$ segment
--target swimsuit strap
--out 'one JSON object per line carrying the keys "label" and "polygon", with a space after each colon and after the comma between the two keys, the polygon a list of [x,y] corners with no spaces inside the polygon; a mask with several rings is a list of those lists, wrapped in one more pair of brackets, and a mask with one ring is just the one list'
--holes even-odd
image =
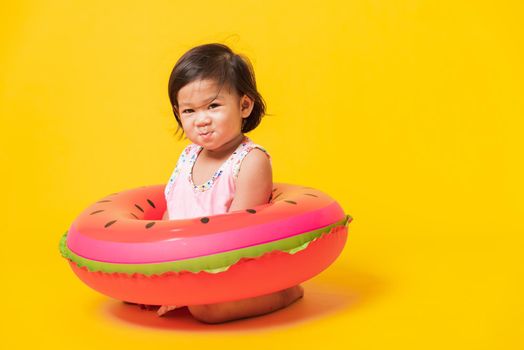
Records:
{"label": "swimsuit strap", "polygon": [[191,155],[191,154],[195,149],[196,148],[194,144],[189,144],[189,145],[185,147],[183,151],[181,153],[176,164],[176,166],[171,175],[164,191],[166,198],[170,191],[176,178],[184,167],[188,161],[188,160]]}
{"label": "swimsuit strap", "polygon": [[271,157],[267,151],[266,149],[259,145],[254,143],[249,139],[248,138],[248,142],[244,143],[245,147],[241,150],[239,154],[236,158],[236,160],[233,166],[232,172],[235,179],[238,178],[238,175],[240,171],[240,167],[243,160],[251,150],[257,148],[263,151],[268,157],[271,163]]}

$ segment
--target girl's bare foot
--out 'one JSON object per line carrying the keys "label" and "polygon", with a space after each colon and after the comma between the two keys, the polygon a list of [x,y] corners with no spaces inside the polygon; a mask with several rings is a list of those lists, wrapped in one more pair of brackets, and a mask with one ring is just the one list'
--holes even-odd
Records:
{"label": "girl's bare foot", "polygon": [[284,308],[303,296],[303,287],[297,284],[296,286],[277,292],[256,297],[233,301],[213,304],[189,306],[190,313],[198,320],[205,323],[220,323],[250,317],[262,315]]}
{"label": "girl's bare foot", "polygon": [[173,310],[177,308],[177,306],[162,305],[157,311],[157,315],[160,317],[167,313],[168,312]]}
{"label": "girl's bare foot", "polygon": [[150,311],[159,308],[159,305],[154,305],[142,304],[125,301],[123,301],[124,304],[135,305],[139,306],[140,308],[141,309]]}

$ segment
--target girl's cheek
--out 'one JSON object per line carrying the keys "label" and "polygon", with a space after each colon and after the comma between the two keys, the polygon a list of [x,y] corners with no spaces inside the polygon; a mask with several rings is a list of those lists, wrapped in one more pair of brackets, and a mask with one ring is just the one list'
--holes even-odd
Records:
{"label": "girl's cheek", "polygon": [[181,119],[181,123],[184,130],[185,129],[189,128],[191,123],[190,122],[187,118],[183,118],[185,119]]}

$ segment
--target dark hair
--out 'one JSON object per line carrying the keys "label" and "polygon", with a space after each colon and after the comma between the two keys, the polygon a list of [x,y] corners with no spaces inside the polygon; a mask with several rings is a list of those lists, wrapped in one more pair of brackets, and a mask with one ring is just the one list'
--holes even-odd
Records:
{"label": "dark hair", "polygon": [[196,80],[205,79],[211,79],[216,81],[221,89],[225,84],[236,90],[239,96],[246,95],[254,101],[253,109],[248,117],[243,120],[241,131],[246,133],[256,128],[260,123],[262,118],[265,114],[266,107],[263,98],[257,90],[254,71],[248,58],[242,55],[236,54],[227,46],[219,43],[212,43],[194,47],[185,53],[176,63],[171,73],[168,84],[168,94],[178,126],[177,132],[181,129],[183,131],[178,108],[178,100],[177,96],[180,89],[186,85]]}

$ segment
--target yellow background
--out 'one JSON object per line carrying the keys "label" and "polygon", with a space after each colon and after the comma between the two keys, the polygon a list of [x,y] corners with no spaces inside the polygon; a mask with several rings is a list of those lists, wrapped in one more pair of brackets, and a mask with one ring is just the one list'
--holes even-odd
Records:
{"label": "yellow background", "polygon": [[[523,281],[523,142],[524,92],[522,6],[516,1],[240,1],[19,1],[3,2],[0,18],[0,90],[2,189],[2,313],[0,330],[3,348],[138,349],[223,349],[319,348],[376,349],[393,348],[522,349],[524,324]],[[268,115],[250,137],[267,148],[273,158],[274,180],[316,187],[335,197],[354,219],[345,251],[329,269],[305,284],[305,298],[287,309],[264,317],[216,326],[205,326],[194,321],[184,310],[162,319],[136,307],[127,307],[88,288],[76,278],[58,251],[59,239],[82,209],[111,192],[167,182],[181,149],[188,143],[173,136],[176,126],[167,98],[167,81],[175,61],[190,47],[209,42],[223,42],[252,59],[260,90],[268,105]]]}

